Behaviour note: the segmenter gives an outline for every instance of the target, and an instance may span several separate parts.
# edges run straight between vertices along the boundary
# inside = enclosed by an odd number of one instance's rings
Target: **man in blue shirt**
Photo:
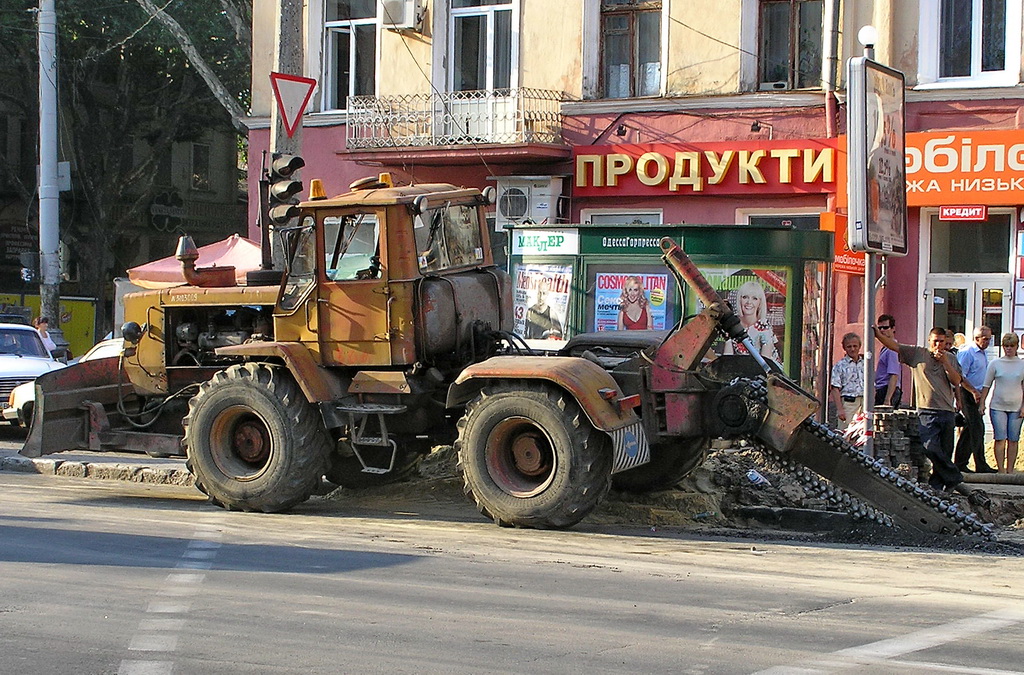
[[[958,469],[962,472],[968,471],[967,464],[972,455],[974,459],[975,472],[994,474],[995,470],[988,466],[985,458],[984,441],[984,422],[980,411],[981,391],[984,386],[988,360],[986,352],[992,337],[992,330],[985,325],[975,329],[973,343],[959,350],[957,356],[963,375],[960,400],[964,423],[956,448],[953,460]]]

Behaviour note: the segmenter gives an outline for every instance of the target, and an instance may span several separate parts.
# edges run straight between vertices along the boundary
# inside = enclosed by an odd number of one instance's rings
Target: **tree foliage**
[[[61,239],[78,255],[80,282],[77,292],[103,298],[112,278],[128,267],[150,203],[160,188],[155,183],[158,165],[175,143],[199,140],[204,131],[213,128],[231,131],[232,118],[190,61],[182,42],[136,0],[57,0],[60,155],[72,166],[73,196],[62,198]],[[251,0],[157,0],[157,7],[178,22],[195,53],[207,65],[222,87],[244,109],[248,109],[251,42],[249,31]],[[33,143],[38,125],[38,65],[34,5],[22,0],[0,0],[0,108],[19,117]],[[27,204],[33,200],[35,176],[22,173],[11,181]],[[26,225],[35,227],[34,207]]]

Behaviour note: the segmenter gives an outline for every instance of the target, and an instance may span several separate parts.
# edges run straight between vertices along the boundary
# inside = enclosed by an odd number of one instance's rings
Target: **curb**
[[[123,464],[98,463],[49,459],[37,459],[18,456],[0,457],[0,471],[31,473],[64,477],[122,481],[140,483],[182,486],[194,486],[194,477],[186,470],[171,468],[140,467]]]

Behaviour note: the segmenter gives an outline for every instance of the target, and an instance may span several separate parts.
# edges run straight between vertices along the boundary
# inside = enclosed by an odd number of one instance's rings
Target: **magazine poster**
[[[710,284],[731,306],[745,328],[755,347],[766,358],[771,359],[784,369],[787,340],[786,314],[788,297],[788,268],[744,268],[722,265],[700,265],[700,270]],[[743,344],[721,338],[711,346],[716,355],[725,355],[747,353]],[[697,305],[688,309],[688,313],[696,313],[704,308],[695,300],[689,300]]]
[[[668,273],[652,274],[598,272],[595,277],[594,290],[595,296],[594,331],[616,330],[666,330],[668,317],[668,291],[669,277]]]
[[[525,338],[531,347],[546,349],[561,349],[567,337],[571,285],[573,269],[571,264],[520,264],[514,266],[514,332]]]

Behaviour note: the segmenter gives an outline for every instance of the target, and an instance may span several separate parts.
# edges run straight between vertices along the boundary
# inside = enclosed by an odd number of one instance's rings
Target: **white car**
[[[55,370],[67,366],[57,361],[52,361],[56,367],[36,373],[32,378],[23,378],[12,388],[8,389],[3,383],[6,379],[0,378],[0,401],[6,400],[6,405],[2,404],[2,415],[4,420],[15,425],[30,426],[35,400],[35,391],[34,378],[50,370]],[[117,356],[121,353],[123,346],[123,338],[117,338],[104,340],[96,344],[77,361],[84,361]],[[3,327],[0,323],[0,344],[2,344]],[[6,398],[1,397],[3,393],[9,393]],[[34,333],[34,328],[28,328]]]
[[[66,367],[64,363],[58,361],[50,355],[34,327],[18,324],[0,323],[0,407],[3,419],[18,425],[18,410],[11,409],[9,400],[15,390],[25,388],[31,390],[34,399],[34,387],[33,382],[37,376]]]

